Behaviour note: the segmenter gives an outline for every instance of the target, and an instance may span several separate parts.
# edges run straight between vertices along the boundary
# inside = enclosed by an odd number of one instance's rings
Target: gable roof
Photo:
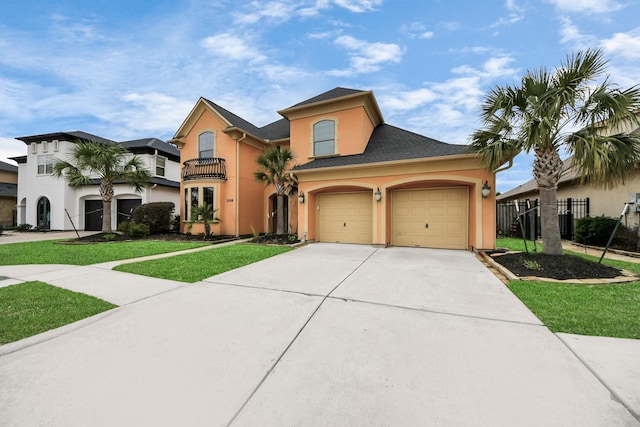
[[[459,145],[449,144],[430,138],[387,124],[380,124],[374,130],[363,153],[355,155],[320,158],[293,168],[294,171],[366,164],[402,160],[440,157],[445,156],[469,154],[467,145]]]

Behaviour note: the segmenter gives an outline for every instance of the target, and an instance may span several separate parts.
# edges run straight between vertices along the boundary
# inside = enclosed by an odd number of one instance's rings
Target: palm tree
[[[214,215],[219,209],[213,209],[212,205],[205,203],[197,206],[193,205],[191,211],[192,221],[196,221],[200,220],[203,222],[205,234],[205,238],[208,238],[211,234],[211,230],[210,221],[219,221],[219,218]]]
[[[297,181],[295,177],[289,170],[289,162],[294,159],[294,154],[289,148],[272,147],[267,149],[256,159],[259,169],[254,173],[257,180],[262,182],[267,186],[274,185],[276,190],[277,204],[277,216],[276,235],[285,235],[284,200],[284,195],[289,195],[297,192]]]
[[[470,150],[480,154],[486,169],[493,172],[505,161],[521,151],[534,153],[533,175],[537,183],[540,196],[541,228],[545,254],[562,255],[562,250],[556,203],[556,188],[562,172],[561,150],[574,157],[573,164],[583,183],[611,187],[624,182],[640,159],[640,139],[619,130],[638,122],[637,114],[640,110],[640,89],[636,86],[623,91],[610,83],[606,74],[606,63],[600,50],[594,49],[569,55],[560,67],[551,72],[545,68],[527,72],[518,86],[507,85],[492,89],[483,101],[481,116],[484,127],[472,133]],[[606,129],[618,129],[613,135]]]
[[[141,159],[136,156],[129,156],[129,152],[119,144],[114,142],[106,143],[100,143],[88,140],[82,140],[75,144],[69,161],[56,160],[53,167],[53,175],[57,177],[65,177],[70,185],[74,187],[91,184],[96,175],[100,181],[99,191],[103,202],[103,211],[102,232],[111,233],[111,205],[114,194],[114,182],[123,181],[134,188],[136,192],[141,192],[150,180],[150,172],[145,168]]]

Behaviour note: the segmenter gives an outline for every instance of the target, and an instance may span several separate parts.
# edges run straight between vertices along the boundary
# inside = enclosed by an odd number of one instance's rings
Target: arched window
[[[214,132],[204,132],[199,135],[198,140],[199,158],[214,158]]]
[[[313,155],[316,156],[335,154],[335,122],[332,120],[324,120],[318,122],[313,125]]]

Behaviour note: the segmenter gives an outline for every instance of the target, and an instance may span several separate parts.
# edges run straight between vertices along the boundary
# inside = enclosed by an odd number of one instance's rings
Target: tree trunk
[[[277,218],[276,233],[278,235],[285,235],[285,229],[284,206],[284,196],[281,194],[277,194],[277,207],[276,214]]]
[[[541,229],[543,244],[543,253],[553,255],[562,255],[561,237],[558,216],[556,190],[562,171],[562,163],[558,151],[553,146],[546,149],[539,149],[535,150],[535,158],[533,166],[533,174],[538,186],[540,202]]]
[[[563,252],[561,242],[561,237],[559,225],[557,205],[556,188],[549,189],[539,188],[540,202],[541,230],[543,244],[543,253],[553,255],[562,255]]]
[[[111,206],[112,202],[111,200],[105,201],[107,200],[103,200],[103,204],[102,225],[102,232],[105,233],[110,233],[112,232],[111,223]]]

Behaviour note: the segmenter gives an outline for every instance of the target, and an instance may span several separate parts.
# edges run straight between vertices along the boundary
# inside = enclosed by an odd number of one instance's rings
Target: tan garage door
[[[355,243],[366,244],[372,244],[373,240],[372,204],[373,199],[372,192],[364,193],[351,193],[319,194],[318,199],[318,241],[323,242]]]
[[[392,192],[392,245],[401,246],[461,249],[468,249],[468,187],[452,187],[448,188],[409,190],[397,190]]]

